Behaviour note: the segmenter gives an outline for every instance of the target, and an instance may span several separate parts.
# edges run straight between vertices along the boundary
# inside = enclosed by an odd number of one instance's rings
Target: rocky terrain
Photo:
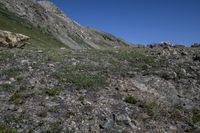
[[[199,43],[196,43],[190,47],[186,47],[182,45],[174,45],[164,42],[154,44],[146,46],[142,45],[135,45],[129,46],[123,41],[109,34],[81,26],[64,15],[57,7],[46,1],[20,0],[0,0],[0,109],[0,133],[109,133],[182,133],[186,132],[193,133],[200,133],[200,50]],[[63,19],[62,23],[55,21],[55,17]],[[75,34],[79,36],[77,41],[71,36]],[[65,25],[66,30],[60,31],[61,26]],[[52,32],[54,28],[59,30],[59,32]],[[83,37],[84,36],[92,38],[88,40]],[[62,39],[67,42],[64,46]],[[50,31],[44,30],[48,26]],[[61,25],[52,25],[54,22]]]
[[[93,132],[157,132],[200,132],[200,68],[200,48],[183,48],[167,47],[169,48],[157,47],[152,48],[146,47],[134,47],[100,50],[82,50],[76,51],[63,48],[42,49],[32,48],[25,46],[24,49],[13,49],[1,48],[0,51],[0,112],[0,132],[78,132],[82,133]]]

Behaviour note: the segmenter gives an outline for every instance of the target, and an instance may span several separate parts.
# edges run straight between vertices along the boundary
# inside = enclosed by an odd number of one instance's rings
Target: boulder
[[[8,31],[4,31],[0,30],[0,47],[8,47],[10,48],[17,47],[19,48],[25,45],[30,38],[31,37],[26,36],[22,34],[10,32]]]

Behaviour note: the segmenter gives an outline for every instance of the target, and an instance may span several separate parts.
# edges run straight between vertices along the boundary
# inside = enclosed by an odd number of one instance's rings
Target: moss
[[[128,96],[123,100],[126,102],[132,104],[136,104],[137,102],[136,98],[133,96]]]

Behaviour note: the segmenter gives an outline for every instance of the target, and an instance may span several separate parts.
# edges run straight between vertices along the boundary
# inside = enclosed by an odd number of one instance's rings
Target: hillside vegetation
[[[14,14],[9,12],[2,7],[0,7],[0,28],[1,30],[5,30],[20,33],[26,35],[30,37],[31,37],[30,44],[31,45],[27,45],[28,47],[39,48],[44,48],[67,47],[60,42],[61,41],[56,40],[53,36],[48,33],[44,31],[44,29],[37,27],[34,26],[25,20],[19,17],[18,17]]]

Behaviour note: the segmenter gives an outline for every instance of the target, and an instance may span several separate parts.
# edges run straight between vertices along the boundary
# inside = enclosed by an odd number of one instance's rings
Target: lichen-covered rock
[[[26,43],[30,38],[30,37],[17,33],[10,32],[8,31],[4,31],[0,30],[0,47],[8,47],[10,48],[17,47],[19,48],[25,45]]]

